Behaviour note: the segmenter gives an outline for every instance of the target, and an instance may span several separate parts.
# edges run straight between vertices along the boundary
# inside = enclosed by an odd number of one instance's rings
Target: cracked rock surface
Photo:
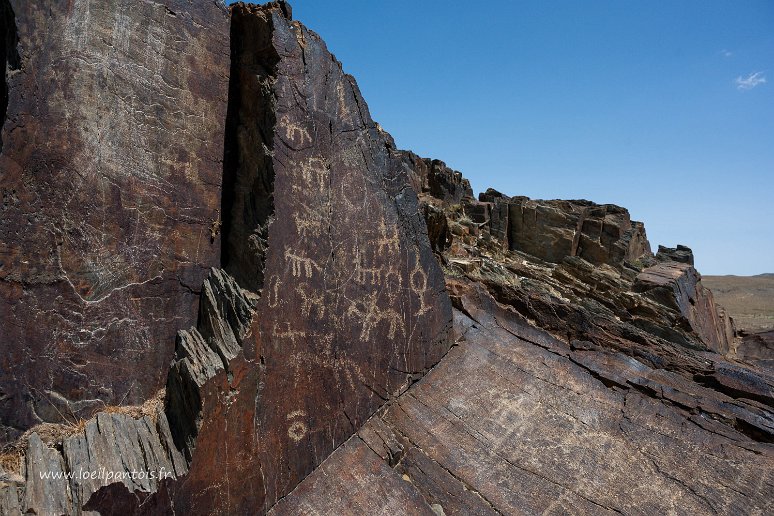
[[[163,386],[177,330],[194,323],[199,289],[208,268],[219,264],[219,238],[212,231],[219,209],[227,93],[229,44],[227,10],[216,2],[97,0],[31,2],[22,0],[3,0],[4,100],[0,178],[0,350],[0,444],[8,443],[36,424],[87,418],[103,405],[141,405]]]
[[[277,514],[335,514],[353,507],[366,513],[378,511],[384,501],[379,489],[395,484],[400,488],[399,500],[423,500],[416,505],[418,515],[440,507],[444,514],[769,514],[773,508],[774,450],[770,443],[772,429],[771,406],[733,398],[663,370],[654,369],[622,353],[586,346],[575,347],[533,327],[511,309],[498,305],[482,287],[465,283],[455,316],[457,345],[430,373],[372,418],[347,445],[348,451],[337,451],[274,509]],[[369,470],[379,471],[378,478],[353,483],[347,473],[373,463],[376,456],[382,459]],[[767,428],[756,439],[740,428],[756,420]]]

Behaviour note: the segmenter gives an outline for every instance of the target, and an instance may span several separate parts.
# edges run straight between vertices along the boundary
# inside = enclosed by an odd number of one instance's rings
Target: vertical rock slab
[[[229,39],[227,11],[218,1],[189,2],[182,0],[82,0],[39,2],[3,0],[1,4],[5,69],[0,114],[4,114],[0,160],[0,350],[0,442],[14,439],[20,432],[40,422],[85,417],[105,404],[138,404],[162,387],[172,355],[175,331],[194,323],[199,289],[209,267],[219,264],[220,244],[218,236],[225,117],[227,102]]]
[[[283,1],[261,6],[238,4],[232,7],[232,66],[224,194],[224,268],[244,287],[260,295],[250,329],[243,336],[241,353],[224,363],[227,369],[209,378],[198,389],[201,411],[187,479],[169,487],[176,512],[197,514],[265,512],[352,435],[385,400],[404,389],[438,362],[451,346],[451,306],[440,269],[431,251],[425,226],[401,156],[371,118],[353,78],[345,74],[318,35],[290,19],[290,10]]]

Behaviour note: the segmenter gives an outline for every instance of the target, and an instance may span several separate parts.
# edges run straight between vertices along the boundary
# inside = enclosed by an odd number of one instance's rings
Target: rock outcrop
[[[643,270],[635,279],[633,290],[643,294],[674,310],[679,311],[707,348],[721,354],[726,354],[732,349],[735,333],[732,322],[723,309],[715,304],[712,292],[701,285],[700,274],[687,262],[666,262]]]
[[[229,47],[227,10],[216,2],[156,0],[133,3],[93,0],[37,2],[2,0],[1,5],[5,67],[2,95],[2,149],[0,153],[0,347],[0,444],[9,442],[34,425],[84,419],[105,405],[142,404],[163,386],[174,349],[174,333],[195,321],[198,292],[209,267],[219,265],[220,244],[218,235]]]
[[[287,3],[277,2],[261,6],[238,4],[231,8],[231,81],[225,135],[222,214],[223,246],[219,257],[225,270],[213,270],[200,291],[197,326],[180,332],[166,386],[165,415],[175,445],[170,448],[185,459],[185,471],[154,485],[102,484],[74,496],[72,484],[41,482],[27,470],[27,492],[40,488],[69,507],[68,511],[131,514],[245,514],[266,511],[297,485],[389,399],[404,391],[442,358],[451,346],[452,308],[440,266],[435,259],[405,164],[388,137],[372,120],[353,78],[346,74],[318,36],[293,20]],[[52,510],[37,498],[28,507],[37,511]],[[45,456],[58,457],[61,451],[44,447]]]
[[[675,248],[669,248],[659,245],[655,259],[662,262],[674,262],[685,263],[694,266],[694,258],[692,250],[688,246],[679,245]]]
[[[457,345],[429,374],[375,416],[348,442],[274,509],[272,514],[376,513],[386,498],[403,514],[683,514],[766,514],[772,509],[771,487],[774,482],[771,406],[721,392],[665,369],[653,368],[631,356],[587,342],[568,342],[535,328],[513,309],[498,304],[483,288],[465,280],[453,280]],[[765,422],[760,434],[749,425]],[[385,495],[385,489],[396,489],[396,495]]]
[[[8,451],[0,463],[0,515],[43,514],[429,514],[614,513],[769,514],[774,508],[774,383],[766,337],[742,340],[693,267],[693,253],[684,246],[652,253],[643,227],[624,208],[585,201],[533,200],[488,190],[475,199],[469,181],[443,163],[397,149],[391,136],[373,121],[356,85],[318,35],[292,19],[292,8],[283,0],[259,5],[151,0],[129,5],[81,0],[41,5],[1,0],[5,73],[0,107],[5,114],[0,155],[3,218],[0,222],[0,339],[4,352],[0,374],[0,430]]]
[[[458,203],[467,198],[473,199],[473,192],[470,183],[461,173],[450,168],[442,161],[435,159],[422,158],[410,151],[398,151],[400,156],[408,172],[411,183],[415,191],[419,194],[426,194],[449,203]],[[394,148],[394,143],[387,134],[389,144]]]

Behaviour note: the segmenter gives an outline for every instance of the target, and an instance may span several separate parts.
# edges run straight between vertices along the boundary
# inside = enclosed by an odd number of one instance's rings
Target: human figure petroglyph
[[[412,292],[416,295],[419,300],[419,307],[414,316],[418,317],[430,311],[431,308],[428,305],[425,298],[427,290],[428,280],[427,275],[421,266],[420,260],[417,255],[415,258],[415,266],[410,275],[410,285]]]

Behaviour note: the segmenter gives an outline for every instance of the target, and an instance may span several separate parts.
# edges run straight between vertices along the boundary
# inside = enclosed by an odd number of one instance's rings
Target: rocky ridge
[[[131,315],[134,328],[152,328],[161,343],[142,365],[152,381],[121,398],[105,387],[125,380],[92,361],[94,349],[126,367],[126,379],[137,378],[136,362],[126,362],[119,343],[98,332],[81,342],[79,374],[93,379],[95,402],[68,393],[67,417],[85,417],[67,435],[45,443],[39,434],[41,419],[13,420],[11,402],[36,407],[24,393],[0,397],[7,441],[23,432],[29,437],[19,471],[0,471],[0,514],[338,514],[345,513],[466,514],[648,512],[765,514],[772,511],[774,377],[764,362],[740,363],[731,352],[739,344],[731,320],[702,285],[688,247],[651,251],[644,229],[624,208],[585,201],[542,201],[487,191],[474,200],[469,182],[445,164],[397,149],[391,137],[372,120],[353,78],[344,73],[319,36],[295,21],[287,2],[233,5],[229,14],[215,2],[193,8],[173,1],[150,1],[131,14],[96,1],[54,5],[48,18],[32,5],[6,0],[2,9],[5,43],[8,116],[4,121],[0,181],[42,191],[57,186],[18,156],[40,152],[36,140],[13,139],[27,127],[44,126],[52,137],[80,126],[65,124],[55,92],[26,98],[17,71],[44,76],[49,57],[87,50],[85,41],[35,39],[40,24],[63,20],[77,34],[100,34],[108,41],[143,41],[97,67],[63,67],[57,75],[108,92],[123,63],[161,56],[159,63],[179,54],[179,45],[194,37],[189,64],[209,59],[223,48],[200,33],[215,25],[214,35],[230,34],[230,71],[219,60],[218,79],[200,91],[218,90],[205,104],[224,138],[177,142],[189,149],[223,140],[223,159],[198,208],[217,217],[189,224],[209,246],[195,266],[201,285],[188,289],[175,339],[164,341],[170,323],[165,314],[141,304]],[[110,244],[148,239],[122,220],[116,196],[104,196],[83,207],[116,217],[100,234]],[[192,244],[191,235],[173,228],[152,255],[171,270],[190,266],[179,247]],[[33,231],[24,245],[3,239],[10,271],[23,268],[47,243]],[[43,303],[68,286],[57,278],[46,288],[8,278],[26,304]],[[41,478],[41,473],[168,471],[164,478]],[[128,192],[160,210],[178,209],[184,201],[144,184]],[[77,315],[86,324],[103,324],[102,306],[119,312],[127,308],[112,295],[82,302],[95,309]],[[66,336],[68,311],[56,307],[33,331]],[[195,173],[210,174],[212,162],[196,162],[187,175],[167,180],[186,194],[197,191]],[[29,323],[17,324],[15,304],[0,319],[15,329],[0,336],[12,353]],[[162,175],[189,161],[172,146],[156,146]],[[165,384],[164,408],[138,417],[125,406],[147,401]],[[11,384],[36,361],[34,345],[24,360],[3,369],[2,381]],[[146,104],[141,115],[163,126],[174,111]],[[77,166],[112,168],[86,154],[70,153]],[[154,99],[156,82],[129,82],[135,93]],[[112,251],[120,261],[136,258],[135,247],[118,245]],[[57,219],[57,213],[29,224],[45,234]],[[132,183],[143,173],[122,168],[114,175]],[[152,282],[127,287],[153,299]],[[86,278],[102,272],[92,259],[81,269]],[[13,233],[19,218],[2,219],[3,235]],[[185,88],[173,87],[179,106],[188,106]],[[111,134],[112,139],[127,133],[119,123]],[[69,270],[55,259],[57,275]]]

